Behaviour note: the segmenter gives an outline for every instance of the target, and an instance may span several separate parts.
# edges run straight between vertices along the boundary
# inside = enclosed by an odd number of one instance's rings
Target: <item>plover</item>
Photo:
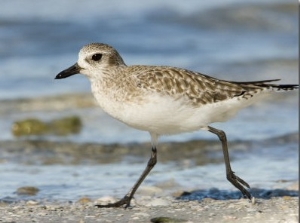
[[[294,84],[278,85],[271,83],[280,79],[243,82],[229,81],[217,79],[204,74],[180,68],[165,66],[149,66],[139,65],[127,66],[118,52],[111,46],[101,43],[92,43],[85,46],[80,50],[78,60],[74,65],[57,74],[56,79],[66,78],[72,75],[80,73],[84,75],[90,80],[92,92],[98,104],[103,110],[114,118],[134,128],[150,132],[152,145],[151,156],[145,169],[130,191],[118,202],[105,205],[96,205],[100,207],[129,207],[135,192],[157,162],[157,144],[159,135],[167,135],[200,130],[205,130],[217,135],[222,145],[227,178],[236,188],[240,190],[243,196],[251,200],[252,196],[248,190],[249,184],[235,174],[231,168],[225,132],[210,126],[211,123],[225,121],[232,117],[241,109],[255,102],[270,92],[279,91],[286,91],[298,89],[298,85]]]

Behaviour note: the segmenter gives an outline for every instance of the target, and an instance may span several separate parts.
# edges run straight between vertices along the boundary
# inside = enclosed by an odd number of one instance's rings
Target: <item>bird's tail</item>
[[[241,86],[248,87],[252,88],[251,87],[255,88],[255,87],[259,88],[266,89],[273,91],[288,91],[295,90],[299,88],[299,85],[297,84],[270,84],[268,83],[278,81],[281,79],[274,79],[270,80],[255,81],[249,82],[233,82],[238,84]]]

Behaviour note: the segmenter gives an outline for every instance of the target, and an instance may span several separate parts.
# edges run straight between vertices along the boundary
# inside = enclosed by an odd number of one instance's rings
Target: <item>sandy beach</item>
[[[191,223],[206,222],[258,222],[262,223],[267,222],[273,223],[280,222],[295,223],[299,221],[298,210],[298,197],[282,196],[284,197],[273,197],[269,199],[256,199],[255,205],[245,199],[235,200],[215,200],[208,198],[204,199],[200,202],[196,201],[187,201],[177,200],[170,198],[152,198],[150,202],[148,197],[144,196],[135,201],[134,207],[128,209],[116,208],[101,209],[94,207],[94,202],[87,201],[72,203],[48,203],[42,204],[32,201],[22,202],[14,204],[6,204],[2,203],[0,207],[0,222],[13,223],[21,223],[38,222],[49,223],[58,222],[71,223],[116,222],[126,222],[145,223],[149,222],[162,223],[182,223],[187,222]]]

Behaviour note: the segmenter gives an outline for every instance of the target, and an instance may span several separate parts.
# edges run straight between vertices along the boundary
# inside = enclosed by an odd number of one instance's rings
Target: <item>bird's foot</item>
[[[130,203],[132,198],[126,195],[127,196],[125,196],[120,200],[114,203],[110,203],[105,205],[94,205],[99,208],[104,208],[119,207],[124,207],[125,209],[130,207]]]
[[[250,201],[252,198],[252,196],[246,188],[250,188],[249,184],[242,179],[235,175],[233,171],[230,171],[227,175],[227,179],[238,189],[240,190],[244,197],[247,197]]]

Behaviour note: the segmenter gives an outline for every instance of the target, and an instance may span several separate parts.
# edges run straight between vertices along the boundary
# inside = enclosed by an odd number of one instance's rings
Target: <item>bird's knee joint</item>
[[[157,159],[156,158],[152,158],[149,160],[147,165],[151,167],[155,166],[156,162],[157,164]]]
[[[218,135],[218,136],[221,141],[226,140],[226,135],[224,131],[220,131]]]
[[[235,177],[234,173],[232,172],[230,172],[226,174],[227,179],[230,180],[234,179]]]

